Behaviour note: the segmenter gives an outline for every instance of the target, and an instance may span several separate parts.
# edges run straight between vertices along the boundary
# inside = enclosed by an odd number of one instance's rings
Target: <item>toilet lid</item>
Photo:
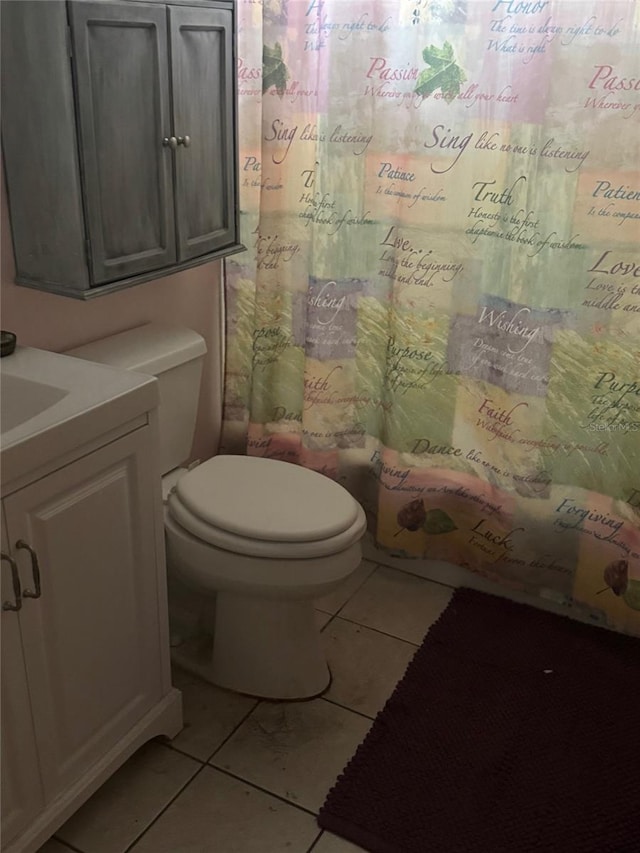
[[[185,474],[176,484],[176,492],[182,504],[194,515],[206,523],[230,532],[254,539],[285,542],[309,542],[337,535],[351,527],[358,517],[358,504],[344,488],[324,475],[291,463],[260,457],[238,456],[216,456]]]
[[[345,550],[360,541],[366,530],[366,517],[363,509],[358,504],[356,521],[353,525],[337,535],[311,541],[278,541],[258,539],[236,534],[204,522],[189,511],[174,492],[167,501],[168,516],[166,529],[169,533],[172,529],[168,523],[169,518],[183,535],[187,533],[201,541],[223,550],[271,561],[302,560],[327,557]]]

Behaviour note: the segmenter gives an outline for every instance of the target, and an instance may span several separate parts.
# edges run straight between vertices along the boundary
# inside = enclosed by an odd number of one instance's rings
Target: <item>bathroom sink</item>
[[[157,382],[153,377],[31,347],[17,347],[13,353],[0,361],[0,424],[1,480],[3,489],[36,469],[46,467],[70,455],[76,455],[92,441],[139,417],[144,424],[148,413],[157,405]]]
[[[68,394],[68,390],[19,376],[5,375],[0,384],[0,433],[3,434],[24,423],[52,406]]]

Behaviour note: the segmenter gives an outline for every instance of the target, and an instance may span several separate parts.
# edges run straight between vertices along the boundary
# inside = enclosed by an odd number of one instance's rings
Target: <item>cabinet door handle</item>
[[[6,561],[10,564],[15,602],[5,601],[2,604],[2,611],[20,611],[22,604],[22,600],[20,579],[17,565],[14,559],[3,552],[0,555],[1,561]]]
[[[191,142],[190,136],[186,135],[183,137],[181,136],[177,137],[177,143],[178,145],[182,145],[186,148],[190,146]]]
[[[23,590],[22,596],[25,598],[31,598],[38,599],[41,595],[40,573],[37,554],[29,545],[22,540],[18,540],[16,543],[16,549],[26,549],[29,553],[31,557],[31,564],[34,587],[35,592],[28,589]]]
[[[175,151],[179,143],[177,138],[174,136],[170,136],[172,137],[167,137],[163,138],[162,143],[163,147],[168,147]]]

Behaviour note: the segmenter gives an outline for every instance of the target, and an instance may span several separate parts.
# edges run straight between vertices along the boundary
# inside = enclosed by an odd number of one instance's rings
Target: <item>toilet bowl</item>
[[[321,475],[289,463],[258,457],[216,456],[179,478],[165,501],[165,530],[168,567],[188,586],[216,598],[215,609],[210,609],[210,624],[201,627],[211,639],[210,646],[199,646],[199,656],[174,648],[173,657],[185,667],[217,685],[255,696],[283,699],[309,698],[326,690],[330,676],[316,626],[313,599],[331,592],[356,569],[361,560],[360,542],[366,526],[364,511],[341,486]]]
[[[260,457],[218,455],[188,470],[180,467],[191,449],[205,341],[196,332],[150,324],[77,348],[70,355],[156,375],[160,386],[159,428],[167,570],[206,601],[199,642],[172,647],[172,657],[180,665],[219,686],[258,697],[287,700],[309,698],[324,692],[331,679],[316,624],[313,600],[332,591],[359,566],[366,521],[363,509],[341,485],[321,474],[287,462]]]

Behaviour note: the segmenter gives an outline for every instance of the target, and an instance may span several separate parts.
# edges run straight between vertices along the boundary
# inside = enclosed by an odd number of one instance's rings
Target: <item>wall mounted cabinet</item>
[[[2,138],[18,283],[84,299],[184,269],[243,249],[238,240],[235,23],[235,4],[227,0],[150,2],[62,0],[5,0],[2,4]]]

